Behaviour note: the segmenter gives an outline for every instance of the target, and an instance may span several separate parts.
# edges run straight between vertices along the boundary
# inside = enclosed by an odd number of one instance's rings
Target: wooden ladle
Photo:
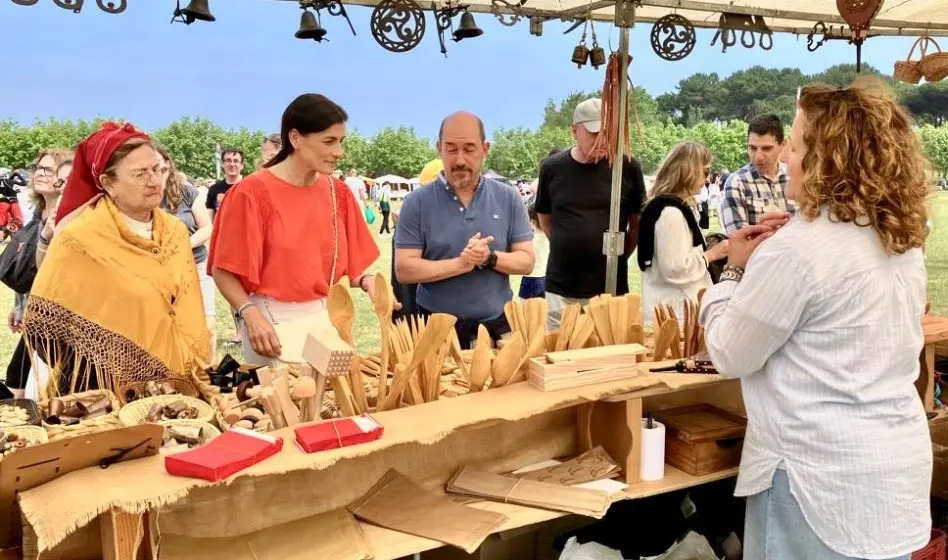
[[[336,329],[341,339],[353,347],[352,326],[355,315],[355,307],[344,276],[340,281],[331,287],[329,291],[327,304],[330,321]],[[360,369],[355,368],[350,370],[349,381],[350,387],[358,403],[365,403],[365,388]],[[364,412],[362,409],[359,413]]]
[[[380,403],[384,401],[387,394],[388,372],[390,353],[390,339],[391,317],[393,311],[394,299],[390,284],[385,276],[381,274],[375,274],[374,308],[379,321],[381,334],[381,357],[377,402]]]

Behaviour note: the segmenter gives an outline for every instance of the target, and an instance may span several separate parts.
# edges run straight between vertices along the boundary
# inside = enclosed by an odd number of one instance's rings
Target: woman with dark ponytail
[[[283,322],[310,319],[316,325],[326,320],[326,299],[330,287],[345,275],[352,285],[373,295],[375,279],[365,272],[380,254],[352,194],[345,184],[331,176],[343,154],[342,142],[346,134],[347,114],[341,107],[322,95],[310,93],[299,96],[286,109],[282,118],[280,151],[259,170],[243,180],[228,192],[215,223],[208,266],[220,291],[244,321],[243,350],[247,362],[266,366],[277,360],[298,361],[299,355],[285,355],[274,326]]]

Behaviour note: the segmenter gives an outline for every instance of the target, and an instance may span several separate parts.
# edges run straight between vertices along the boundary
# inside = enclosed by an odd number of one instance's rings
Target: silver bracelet
[[[246,310],[254,305],[252,301],[248,301],[239,307],[237,311],[235,312],[235,316],[241,319],[243,314]]]

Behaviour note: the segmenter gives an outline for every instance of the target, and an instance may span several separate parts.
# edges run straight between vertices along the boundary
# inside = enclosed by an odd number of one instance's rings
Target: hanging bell
[[[543,26],[543,18],[536,16],[531,17],[529,30],[531,35],[536,36],[542,36]]]
[[[464,12],[461,17],[460,24],[458,28],[453,33],[454,41],[460,41],[464,39],[473,38],[477,37],[483,34],[483,31],[477,27],[473,14],[469,12]]]
[[[308,10],[304,10],[301,16],[301,20],[299,30],[295,33],[295,37],[299,39],[311,39],[318,42],[322,41],[328,32],[321,26],[315,14]]]
[[[189,25],[197,20],[209,22],[217,21],[215,17],[210,11],[208,5],[208,0],[191,0],[189,4],[184,8],[180,9],[180,15],[184,18],[184,22]]]
[[[594,69],[598,69],[598,68],[606,63],[606,57],[604,49],[594,42],[593,47],[589,53],[589,59],[591,64]]]
[[[573,63],[577,64],[577,68],[581,68],[585,65],[590,54],[589,50],[585,44],[579,44],[574,48],[572,58]]]

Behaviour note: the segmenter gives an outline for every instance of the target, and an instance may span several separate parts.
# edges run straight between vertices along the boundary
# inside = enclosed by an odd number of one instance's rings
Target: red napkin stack
[[[364,415],[345,418],[303,426],[296,429],[297,444],[304,451],[309,453],[333,449],[372,441],[382,438],[383,428],[372,416]]]
[[[214,482],[220,481],[277,453],[282,449],[283,439],[241,428],[232,428],[199,448],[165,457],[166,470],[170,475],[199,478]]]

